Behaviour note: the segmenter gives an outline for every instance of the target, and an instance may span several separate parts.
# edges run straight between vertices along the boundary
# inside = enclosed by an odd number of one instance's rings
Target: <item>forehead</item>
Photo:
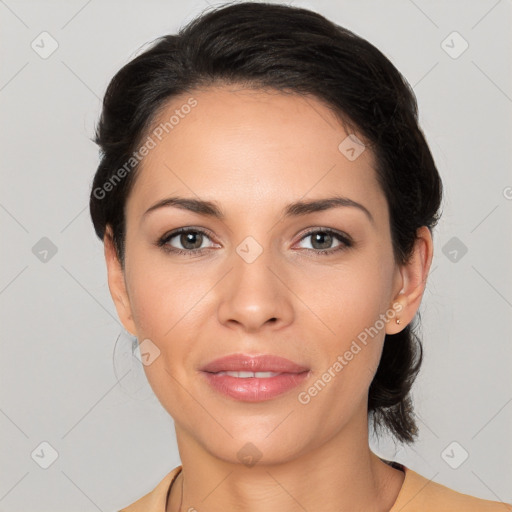
[[[194,91],[174,98],[159,112],[148,135],[154,143],[142,162],[126,208],[140,215],[153,203],[170,195],[196,196],[221,203],[225,211],[234,210],[265,209],[272,211],[300,198],[311,199],[337,193],[363,203],[379,217],[380,209],[386,208],[385,200],[376,178],[372,151],[354,143],[338,119],[327,106],[314,97],[269,90],[254,90],[231,86],[223,86]],[[345,152],[351,144],[356,152]]]

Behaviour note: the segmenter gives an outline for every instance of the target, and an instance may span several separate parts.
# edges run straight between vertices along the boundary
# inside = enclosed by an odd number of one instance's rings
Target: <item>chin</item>
[[[230,464],[238,464],[249,469],[255,466],[268,465],[275,465],[289,462],[297,458],[300,454],[300,448],[296,443],[290,442],[290,446],[283,445],[283,438],[277,438],[271,441],[263,436],[260,438],[252,438],[246,434],[242,440],[233,439],[231,444],[222,443],[218,446],[208,446],[208,450],[213,456]]]

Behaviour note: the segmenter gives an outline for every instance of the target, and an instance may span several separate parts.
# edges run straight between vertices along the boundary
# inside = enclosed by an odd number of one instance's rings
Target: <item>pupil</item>
[[[193,249],[198,248],[201,246],[201,241],[197,242],[197,239],[195,243],[194,243],[193,239],[199,235],[201,235],[198,233],[185,233],[187,234],[182,234],[181,239],[182,246]],[[188,243],[192,244],[192,247],[188,247],[187,245]]]
[[[331,240],[331,235],[324,233],[316,233],[314,238],[316,243],[317,239],[320,239],[320,244],[322,245],[326,244],[326,246],[324,247],[318,247],[321,249],[329,248],[329,243]],[[324,244],[322,244],[322,239],[327,239],[327,244],[324,240]]]

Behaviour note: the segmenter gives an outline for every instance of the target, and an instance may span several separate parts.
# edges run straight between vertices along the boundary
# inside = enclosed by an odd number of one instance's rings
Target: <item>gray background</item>
[[[102,96],[110,78],[150,40],[176,30],[208,5],[206,1],[28,1],[0,0],[0,45],[1,165],[0,220],[2,232],[0,278],[1,341],[0,406],[1,449],[0,511],[115,511],[151,490],[179,462],[172,421],[151,392],[139,362],[130,354],[131,342],[120,325],[108,290],[102,244],[95,238],[88,212],[88,193],[98,161],[97,147],[91,142]],[[400,461],[426,477],[463,492],[489,499],[511,502],[512,416],[511,353],[512,277],[511,70],[511,1],[299,1],[292,4],[312,8],[369,40],[388,56],[414,87],[420,107],[420,119],[445,185],[444,215],[434,235],[435,252],[431,275],[421,308],[425,361],[413,393],[422,434],[412,449],[372,439],[372,447],[379,455]],[[41,32],[47,31],[58,44],[57,51],[45,58],[53,41]],[[54,449],[59,457],[45,470],[41,466],[51,462]]]

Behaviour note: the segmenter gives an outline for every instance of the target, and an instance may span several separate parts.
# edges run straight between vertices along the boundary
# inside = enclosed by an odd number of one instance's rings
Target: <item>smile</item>
[[[221,372],[217,372],[217,375],[227,375],[232,377],[241,378],[268,378],[277,376],[282,373],[276,372],[261,372],[239,371],[223,371]]]

